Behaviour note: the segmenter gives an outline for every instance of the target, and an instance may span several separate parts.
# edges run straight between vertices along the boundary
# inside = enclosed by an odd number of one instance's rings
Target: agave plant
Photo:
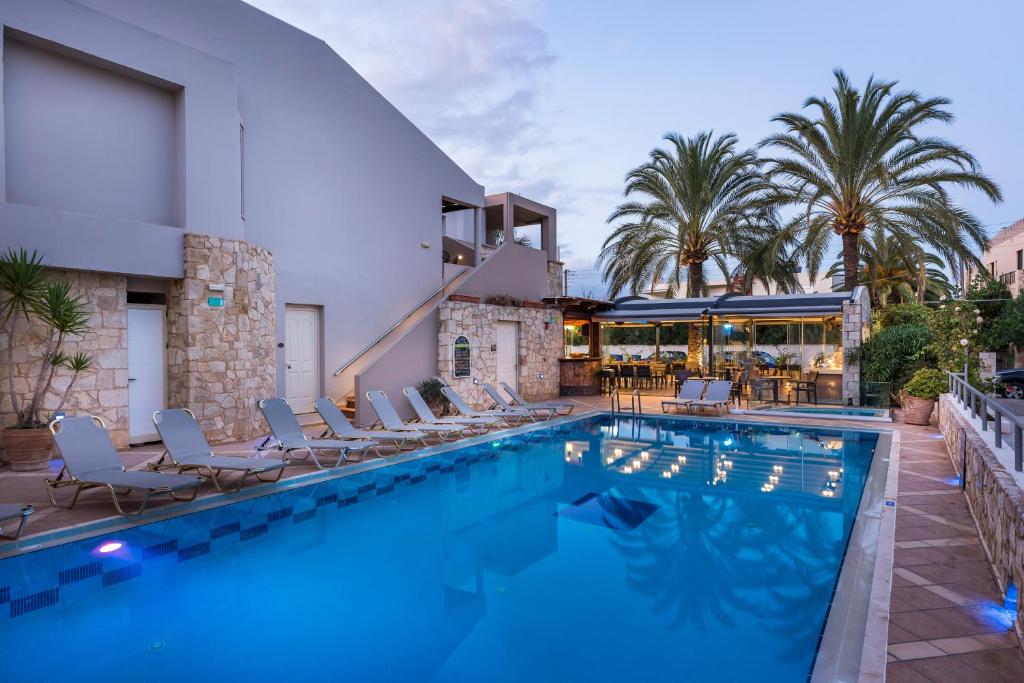
[[[44,399],[52,387],[57,371],[63,367],[73,374],[61,397],[57,410],[63,408],[79,375],[92,367],[93,359],[84,353],[69,354],[63,349],[69,337],[80,336],[88,331],[90,316],[84,299],[74,293],[68,282],[50,279],[42,258],[37,252],[9,249],[0,259],[0,291],[4,295],[0,303],[0,326],[6,338],[7,385],[16,419],[14,427],[22,429],[36,428],[46,423],[42,415]],[[21,325],[31,326],[34,321],[41,323],[46,330],[38,347],[38,368],[30,379],[28,392],[16,393],[14,348]]]

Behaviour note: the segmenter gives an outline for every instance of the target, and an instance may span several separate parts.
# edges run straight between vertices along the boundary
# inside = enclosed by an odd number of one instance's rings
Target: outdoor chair
[[[212,480],[217,490],[234,492],[240,490],[249,475],[255,475],[260,481],[269,482],[279,481],[287,463],[284,459],[225,456],[215,456],[192,412],[186,409],[156,410],[153,414],[153,422],[165,448],[164,452],[156,462],[148,464],[152,471],[171,468],[177,469],[179,474],[192,469]],[[220,481],[220,475],[225,472],[242,473],[235,486],[225,490]],[[264,478],[264,474],[276,472],[276,476]]]
[[[525,411],[531,420],[535,420],[539,418],[546,420],[554,416],[556,411],[550,407],[539,407],[521,406],[514,408],[508,402],[498,391],[493,385],[486,383],[482,385],[485,391],[494,402],[495,408],[505,411]]]
[[[418,418],[418,422],[430,425],[437,424],[449,424],[462,425],[477,433],[486,433],[490,427],[496,425],[500,420],[495,417],[477,417],[455,416],[436,417],[423,397],[415,387],[409,385],[403,391]],[[416,425],[417,421],[409,424]]]
[[[439,443],[446,441],[449,436],[460,436],[469,429],[466,425],[444,424],[409,424],[403,421],[386,395],[382,390],[367,391],[366,396],[378,418],[379,423],[386,429],[392,431],[415,431],[433,435],[437,438]]]
[[[0,539],[9,540],[15,540],[19,538],[26,525],[28,518],[34,511],[32,505],[8,504],[0,504],[0,524],[4,524],[12,521],[17,521],[17,525],[13,532],[4,531],[2,526],[0,526]]]
[[[699,408],[716,408],[721,416],[724,407],[726,407],[731,398],[733,383],[727,380],[715,380],[710,382],[704,394],[703,398],[690,402],[688,406],[691,411],[695,412]]]
[[[793,382],[793,389],[795,397],[795,403],[799,405],[802,393],[806,398],[807,402],[813,402],[816,406],[818,402],[817,389],[817,384],[819,373],[816,371],[809,373],[806,379],[798,379]]]
[[[93,416],[81,416],[54,420],[49,425],[57,449],[65,463],[56,478],[44,480],[51,503],[55,506],[71,509],[75,506],[82,491],[93,488],[105,488],[110,492],[115,509],[121,515],[139,515],[144,511],[152,496],[167,494],[174,500],[186,502],[194,500],[203,481],[201,476],[145,471],[126,471],[101,418]],[[146,492],[136,511],[125,511],[119,497],[133,491]],[[59,505],[54,494],[55,490],[67,486],[76,487],[68,505]]]
[[[512,399],[511,406],[514,408],[525,408],[532,407],[553,409],[557,414],[564,415],[568,415],[572,413],[575,407],[574,403],[562,401],[546,401],[530,402],[523,399],[521,395],[506,382],[500,382],[501,387]]]
[[[514,409],[506,410],[500,409],[476,410],[469,406],[463,397],[450,387],[444,387],[442,391],[447,398],[460,414],[469,417],[497,417],[501,419],[509,426],[529,419],[533,420],[529,412],[524,409]]]
[[[635,367],[636,373],[634,386],[640,388],[650,388],[653,381],[652,367],[648,364],[641,364],[636,366]]]
[[[348,460],[348,452],[364,452],[370,449],[378,449],[378,445],[375,441],[361,440],[321,439],[311,439],[306,436],[289,404],[282,398],[260,399],[258,405],[274,437],[278,443],[277,448],[290,456],[294,453],[305,451],[306,455],[301,460],[312,459],[317,469],[336,469]],[[324,450],[337,451],[337,457],[333,465],[324,467],[316,453]]]
[[[664,400],[661,404],[663,412],[667,414],[669,405],[675,408],[687,407],[694,401],[700,399],[704,392],[705,388],[705,381],[697,379],[688,379],[683,382],[678,391],[676,398]]]
[[[324,422],[326,427],[320,438],[331,437],[344,441],[353,440],[368,440],[385,443],[394,446],[397,450],[401,450],[411,441],[422,441],[426,435],[422,432],[408,431],[360,430],[355,427],[338,407],[334,400],[328,397],[323,397],[314,400],[314,407]]]

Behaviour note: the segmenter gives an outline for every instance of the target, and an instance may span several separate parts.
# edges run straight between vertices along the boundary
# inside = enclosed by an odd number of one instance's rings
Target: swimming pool
[[[663,417],[632,420],[599,414],[403,463],[1,560],[0,565],[0,649],[6,682],[38,680],[41,671],[58,680],[359,680],[724,680],[799,681],[810,673],[879,435],[875,432]]]
[[[769,413],[777,417],[812,417],[824,419],[847,419],[883,422],[892,422],[889,409],[845,406],[772,405],[745,409],[732,409],[731,412],[738,414],[762,414]]]

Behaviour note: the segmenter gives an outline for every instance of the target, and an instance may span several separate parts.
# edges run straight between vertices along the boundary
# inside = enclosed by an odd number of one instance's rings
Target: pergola
[[[661,356],[661,329],[668,325],[683,323],[700,326],[702,333],[702,350],[706,355],[708,372],[715,372],[716,348],[719,362],[730,362],[739,353],[765,354],[764,346],[777,347],[776,352],[792,353],[800,361],[792,365],[833,375],[843,380],[842,399],[858,399],[853,393],[859,393],[859,373],[843,360],[847,350],[860,344],[866,332],[870,316],[869,303],[862,287],[850,292],[806,293],[782,295],[742,295],[730,293],[715,297],[660,299],[633,296],[616,300],[610,309],[595,312],[590,320],[604,328],[612,326],[642,326],[654,328],[655,359]]]

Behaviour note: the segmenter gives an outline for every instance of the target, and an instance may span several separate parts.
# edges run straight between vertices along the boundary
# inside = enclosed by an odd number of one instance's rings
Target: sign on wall
[[[453,378],[460,378],[470,377],[471,373],[471,354],[469,340],[464,336],[458,336],[453,345]]]

